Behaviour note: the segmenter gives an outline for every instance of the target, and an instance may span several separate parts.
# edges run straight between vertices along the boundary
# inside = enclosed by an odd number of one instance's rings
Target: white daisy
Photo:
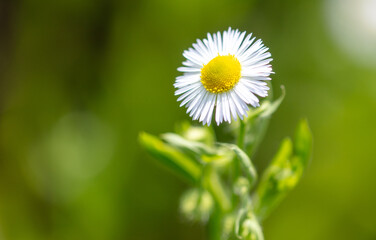
[[[204,124],[210,125],[214,110],[215,108],[215,120],[218,125],[224,121],[231,123],[231,117],[236,120],[238,116],[243,119],[244,115],[247,116],[248,104],[258,108],[259,100],[257,96],[263,97],[267,96],[269,89],[265,80],[272,80],[269,76],[272,72],[270,63],[272,59],[267,47],[265,47],[260,39],[256,41],[252,34],[246,36],[246,32],[242,32],[229,28],[228,31],[224,31],[222,35],[219,31],[215,34],[207,34],[207,39],[201,40],[197,39],[197,43],[193,43],[193,47],[183,52],[183,56],[187,59],[183,63],[184,67],[179,67],[177,71],[184,72],[182,76],[177,77],[173,87],[177,88],[175,95],[180,95],[177,101],[182,101],[180,106],[186,106],[187,112],[194,120],[198,120]]]

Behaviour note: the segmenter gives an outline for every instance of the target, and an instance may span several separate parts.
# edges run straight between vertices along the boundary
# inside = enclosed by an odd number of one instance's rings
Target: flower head
[[[183,72],[182,76],[177,77],[174,86],[177,89],[174,95],[180,95],[177,101],[182,101],[180,106],[186,106],[187,112],[194,120],[198,120],[204,124],[210,125],[215,110],[215,120],[218,125],[224,121],[231,123],[232,117],[235,121],[238,117],[242,119],[246,116],[249,109],[248,105],[255,107],[259,107],[259,100],[257,96],[263,97],[267,96],[269,88],[264,81],[272,79],[268,76],[273,72],[270,63],[272,59],[267,47],[265,47],[260,39],[256,41],[252,34],[246,36],[246,32],[241,32],[230,28],[222,34],[218,32],[215,34],[207,34],[207,39],[199,40],[193,44],[193,48],[184,51],[183,56],[187,59],[183,63],[184,67],[179,67],[178,71]]]

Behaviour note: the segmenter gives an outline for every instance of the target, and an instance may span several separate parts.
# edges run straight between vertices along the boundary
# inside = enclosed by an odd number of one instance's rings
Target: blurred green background
[[[187,186],[157,164],[142,150],[137,141],[138,132],[145,131],[156,134],[173,130],[175,123],[189,119],[183,108],[179,108],[172,85],[183,58],[181,53],[198,38],[204,38],[207,32],[223,31],[230,26],[251,32],[263,39],[273,55],[273,84],[277,96],[280,92],[278,86],[284,83],[287,91],[286,99],[272,119],[267,135],[254,160],[258,169],[262,170],[275,153],[282,138],[293,133],[294,126],[302,116],[308,118],[314,135],[314,152],[312,161],[302,181],[264,224],[266,240],[376,239],[376,163],[375,159],[376,127],[376,0],[323,0],[319,1],[293,0],[278,1],[274,0],[161,0],[118,1],[112,0],[1,0],[0,8],[0,239],[10,240],[117,239],[137,240],[154,239],[205,240],[205,230],[202,226],[185,222],[178,212],[178,198]]]

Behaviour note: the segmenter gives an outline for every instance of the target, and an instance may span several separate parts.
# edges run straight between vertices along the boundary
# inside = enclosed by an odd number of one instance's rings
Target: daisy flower
[[[268,76],[273,72],[270,63],[272,59],[267,47],[265,47],[260,39],[255,41],[255,37],[250,34],[246,36],[246,32],[241,32],[230,28],[222,33],[207,34],[207,39],[199,40],[193,44],[193,48],[184,51],[183,56],[187,59],[183,63],[184,66],[177,69],[184,74],[177,77],[174,86],[176,88],[175,95],[180,95],[178,99],[181,103],[180,106],[185,106],[190,116],[194,120],[198,120],[204,124],[210,125],[215,110],[215,120],[218,126],[224,121],[230,123],[238,117],[242,119],[246,116],[249,109],[248,105],[255,107],[259,107],[259,100],[257,96],[264,97],[268,95],[268,87],[265,81],[272,79]]]

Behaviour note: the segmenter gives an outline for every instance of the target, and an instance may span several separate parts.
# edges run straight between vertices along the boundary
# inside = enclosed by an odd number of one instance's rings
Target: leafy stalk
[[[223,143],[216,143],[214,129],[197,126],[193,127],[188,123],[181,124],[178,130],[179,134],[171,133],[164,134],[159,138],[146,133],[141,133],[139,138],[141,145],[161,163],[192,184],[193,188],[185,193],[181,199],[180,209],[186,218],[204,223],[208,223],[210,240],[230,240],[234,239],[253,240],[264,240],[261,223],[272,212],[291,190],[295,187],[302,176],[311,156],[312,144],[312,136],[306,120],[299,121],[293,142],[289,137],[283,140],[278,151],[269,165],[262,175],[258,185],[252,194],[252,189],[256,184],[258,176],[256,169],[251,161],[251,157],[260,143],[266,130],[270,117],[277,109],[283,100],[285,95],[284,87],[282,87],[282,94],[278,99],[272,102],[268,97],[258,109],[250,110],[248,118],[239,121],[239,125],[231,130],[237,129],[237,144]]]

